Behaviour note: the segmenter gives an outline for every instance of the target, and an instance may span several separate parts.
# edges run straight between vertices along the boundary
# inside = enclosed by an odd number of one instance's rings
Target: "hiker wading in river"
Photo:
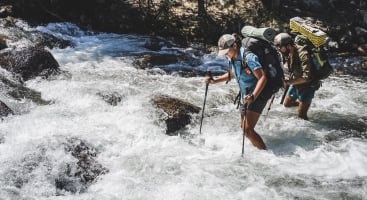
[[[210,77],[205,77],[205,83],[213,84],[226,81],[234,78],[236,79],[240,89],[240,101],[241,105],[240,109],[241,117],[241,127],[244,133],[254,146],[260,149],[267,149],[261,137],[254,129],[258,121],[262,111],[266,105],[268,98],[263,98],[261,94],[265,86],[267,79],[260,63],[258,56],[253,53],[247,53],[245,57],[246,61],[246,68],[242,67],[243,54],[244,50],[241,46],[241,38],[236,34],[225,34],[220,37],[218,44],[219,50],[218,55],[223,56],[225,55],[229,61],[231,67],[228,72],[220,76],[210,79]]]

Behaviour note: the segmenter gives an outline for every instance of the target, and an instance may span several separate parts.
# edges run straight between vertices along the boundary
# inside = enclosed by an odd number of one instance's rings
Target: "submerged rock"
[[[41,185],[50,190],[48,193],[54,195],[63,195],[67,193],[80,193],[86,191],[87,188],[96,181],[99,176],[108,172],[108,170],[95,160],[98,153],[96,149],[89,144],[77,138],[68,138],[64,144],[53,143],[53,141],[49,141],[39,144],[21,152],[15,153],[13,160],[9,161],[0,172],[0,183],[10,188],[27,190],[27,188],[32,188],[36,186]],[[60,148],[64,148],[64,154],[60,156],[60,154],[55,155],[55,151],[61,154]],[[0,144],[5,140],[0,133]],[[17,193],[13,199],[22,199]],[[4,194],[2,190],[0,194]]]
[[[46,155],[44,149],[36,149],[38,150],[28,152],[23,155],[17,160],[10,163],[11,167],[4,169],[4,170],[0,177],[0,182],[2,182],[9,186],[12,186],[19,189],[30,183],[37,175],[35,171],[38,169],[48,165],[48,159]]]
[[[66,163],[65,168],[61,171],[59,175],[55,180],[55,185],[58,191],[58,194],[62,194],[62,191],[66,191],[74,193],[80,192],[84,192],[97,178],[99,176],[108,172],[108,169],[104,167],[99,163],[95,159],[98,153],[96,149],[86,142],[76,138],[70,138],[65,145],[65,151],[70,152],[72,156],[76,159],[76,163],[72,162],[70,163]]]
[[[118,94],[120,93],[115,92],[111,93],[106,93],[108,92],[104,93],[101,92],[96,94],[101,97],[102,97],[103,100],[109,104],[113,106],[117,106],[117,104],[121,102],[124,97],[125,96]]]

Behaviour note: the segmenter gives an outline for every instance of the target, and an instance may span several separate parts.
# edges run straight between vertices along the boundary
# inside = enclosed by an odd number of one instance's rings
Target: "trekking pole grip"
[[[210,70],[209,69],[206,73],[206,77],[207,76],[211,79],[209,80],[214,80],[212,74]]]

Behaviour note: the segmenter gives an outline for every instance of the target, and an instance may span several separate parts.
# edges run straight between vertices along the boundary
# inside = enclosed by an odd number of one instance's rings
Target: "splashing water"
[[[153,73],[148,70],[138,70],[132,66],[132,56],[151,52],[142,45],[151,38],[145,36],[85,33],[70,24],[51,24],[39,29],[76,42],[75,47],[50,50],[66,74],[48,80],[36,79],[27,82],[27,86],[41,92],[43,98],[55,102],[45,106],[34,106],[22,114],[5,118],[0,125],[0,199],[170,199],[204,200],[223,199],[367,199],[367,132],[366,99],[367,87],[365,82],[348,76],[328,78],[317,92],[309,112],[310,121],[296,119],[296,108],[287,109],[278,103],[283,92],[278,92],[268,115],[266,107],[256,128],[268,147],[267,151],[259,151],[245,139],[245,156],[241,157],[242,137],[239,125],[239,113],[229,96],[237,90],[236,83],[210,85],[207,100],[202,130],[205,144],[201,146],[192,145],[185,137],[165,135],[165,125],[158,118],[150,100],[155,94],[165,94],[185,100],[201,107],[204,98],[205,88],[203,77],[182,78],[163,73]],[[64,144],[72,138],[77,138],[90,144],[99,152],[95,160],[109,170],[100,176],[84,191],[74,192],[58,192],[55,186],[55,180],[65,169],[65,164],[76,160],[64,149]],[[204,64],[197,68],[204,70],[209,69],[221,72],[227,69],[209,62],[218,61],[214,55],[205,55],[203,59]],[[118,93],[121,97],[121,101],[115,107],[105,102],[98,93]],[[197,136],[199,131],[200,113],[182,133]],[[166,47],[162,51],[185,51],[185,49]]]

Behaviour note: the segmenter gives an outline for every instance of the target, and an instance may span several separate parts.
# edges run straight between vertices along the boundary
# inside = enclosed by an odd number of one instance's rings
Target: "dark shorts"
[[[288,90],[288,91],[287,95],[293,100],[298,100],[303,103],[308,103],[309,105],[314,97],[314,96],[316,89],[312,87],[304,87],[300,89],[298,89],[295,87],[291,85]]]
[[[247,111],[248,110],[261,114],[266,105],[268,100],[270,97],[268,98],[261,95],[255,100],[255,101],[248,105]],[[245,113],[245,107],[242,103],[240,109],[241,115],[244,115]]]

